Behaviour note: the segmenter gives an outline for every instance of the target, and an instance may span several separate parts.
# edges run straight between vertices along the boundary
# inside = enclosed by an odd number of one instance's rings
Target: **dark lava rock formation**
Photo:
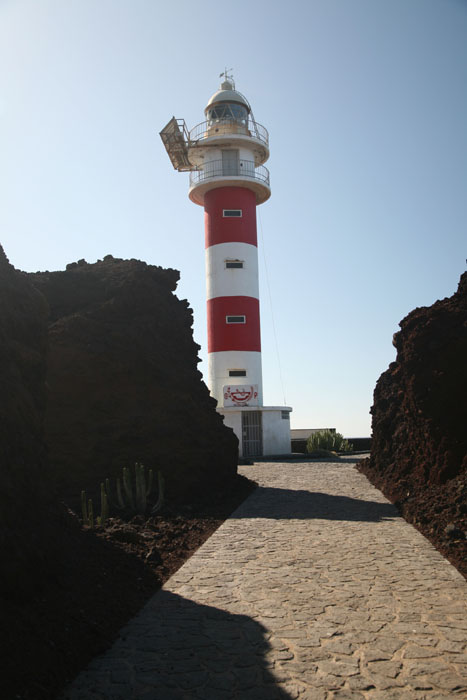
[[[44,294],[50,307],[48,365],[47,371],[48,397],[45,425],[50,464],[60,495],[74,506],[82,488],[94,494],[103,478],[120,476],[122,468],[138,462],[164,473],[168,502],[187,501],[204,493],[211,496],[231,483],[237,472],[237,439],[219,415],[197,368],[197,347],[192,338],[192,312],[186,300],[181,301],[173,294],[179,278],[178,271],[148,265],[138,260],[121,260],[108,256],[94,265],[82,261],[68,265],[66,271],[29,274],[30,281]]]
[[[24,276],[12,267],[0,245],[0,552],[0,591],[14,596],[29,587],[30,574],[46,554],[35,529],[29,529],[31,522],[40,519],[44,510],[47,491],[44,481],[44,472],[46,464],[43,434],[43,423],[45,408],[45,379],[46,373],[45,354],[47,339],[47,305],[43,297]]]
[[[82,540],[84,536],[75,518],[56,500],[48,471],[43,429],[46,400],[46,359],[48,306],[45,299],[26,276],[12,268],[0,246],[0,630],[0,657],[2,661],[2,698],[40,698],[37,678],[53,644],[63,640],[50,640],[45,630],[50,618],[50,609],[40,610],[52,589],[55,600],[58,593],[69,590],[67,583],[83,573],[77,566],[70,577],[70,569],[76,561],[86,561]],[[31,695],[23,695],[21,691],[25,682],[35,687]],[[62,616],[60,628],[65,629]]]
[[[414,309],[400,324],[401,330],[393,337],[398,357],[379,378],[374,394],[374,404],[371,410],[373,433],[371,458],[362,464],[362,470],[401,510],[404,516],[436,543],[443,552],[467,574],[467,563],[459,564],[467,550],[465,536],[467,522],[467,273],[463,273],[456,294],[427,307]]]
[[[2,661],[2,699],[49,700],[94,656],[106,650],[119,630],[157,588],[239,503],[249,489],[236,478],[237,439],[224,425],[197,369],[197,348],[191,336],[192,315],[187,303],[173,296],[179,274],[137,262],[107,259],[94,265],[71,264],[65,272],[26,274],[13,269],[0,246],[0,630],[0,657]],[[112,533],[82,528],[78,519],[59,499],[78,506],[80,489],[98,490],[101,478],[114,476],[136,461],[163,470],[167,480],[167,508],[155,518],[151,558],[142,547],[112,539]],[[131,527],[143,544],[145,521],[138,515]]]

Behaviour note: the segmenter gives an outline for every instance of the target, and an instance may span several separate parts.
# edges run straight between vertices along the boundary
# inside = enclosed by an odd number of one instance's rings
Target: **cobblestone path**
[[[261,485],[122,631],[120,639],[106,655],[97,659],[77,678],[64,697],[73,700],[118,699],[161,700],[275,700],[369,699],[377,700],[467,697],[467,581],[411,526],[401,519],[392,505],[349,463],[260,463],[240,470]]]

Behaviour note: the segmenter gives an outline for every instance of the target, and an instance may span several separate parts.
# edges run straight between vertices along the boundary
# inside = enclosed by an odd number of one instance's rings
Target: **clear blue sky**
[[[232,67],[237,88],[249,98],[255,118],[270,131],[272,198],[259,208],[264,396],[267,405],[292,405],[292,427],[333,426],[348,436],[369,435],[372,394],[377,379],[396,355],[390,342],[400,320],[411,310],[454,293],[467,256],[467,2],[460,0],[316,0],[284,2],[245,0],[227,4],[216,1],[167,3],[148,0],[0,0],[0,241],[14,266],[25,271],[56,270],[83,257],[91,263],[109,253],[181,270],[178,295],[189,300],[195,315],[194,334],[206,365],[206,336],[203,210],[187,200],[188,176],[173,171],[158,134],[172,115],[184,118],[190,128],[203,120],[206,102],[219,85],[219,72]],[[275,324],[283,382],[279,373],[272,318]],[[272,304],[271,312],[263,253],[266,257]]]

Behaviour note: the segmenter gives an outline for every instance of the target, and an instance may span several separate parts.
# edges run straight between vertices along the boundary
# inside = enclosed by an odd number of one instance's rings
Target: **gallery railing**
[[[252,179],[264,183],[269,187],[270,185],[270,178],[268,169],[264,166],[255,167],[254,161],[244,160],[239,160],[235,162],[219,160],[206,162],[201,170],[195,170],[190,172],[190,187],[212,178],[223,177],[236,177]]]
[[[194,142],[215,136],[227,134],[233,134],[246,135],[256,139],[268,145],[269,139],[268,132],[265,127],[257,123],[252,118],[244,119],[225,119],[221,118],[202,122],[189,131],[189,142]]]

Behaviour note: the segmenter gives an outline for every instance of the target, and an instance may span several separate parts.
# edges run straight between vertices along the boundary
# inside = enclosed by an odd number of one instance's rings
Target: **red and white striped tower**
[[[278,412],[288,419],[289,407],[263,407],[256,214],[256,206],[270,198],[269,172],[264,165],[269,156],[268,131],[255,121],[248,101],[235,87],[233,80],[225,75],[225,80],[210,99],[205,109],[206,120],[188,132],[184,120],[173,118],[160,133],[175,169],[190,171],[189,198],[204,207],[207,293],[208,353],[208,387],[218,402],[218,410],[225,415],[225,421],[244,439],[246,427],[253,425],[259,437],[251,442],[250,454],[263,453],[263,429],[262,412],[267,410],[269,423]],[[286,451],[290,451],[290,431],[288,426],[288,443]]]
[[[254,394],[247,400],[248,405],[262,405],[262,378],[256,215],[256,206],[270,197],[269,174],[263,164],[269,156],[267,131],[252,119],[250,106],[245,97],[235,90],[231,80],[225,80],[218,91],[211,97],[205,110],[207,120],[197,127],[194,136],[197,143],[190,150],[190,160],[195,161],[200,169],[191,173],[189,195],[191,200],[204,206],[206,259],[208,345],[208,387],[220,406],[224,405],[226,387],[230,387],[230,396],[246,399],[245,391]]]

